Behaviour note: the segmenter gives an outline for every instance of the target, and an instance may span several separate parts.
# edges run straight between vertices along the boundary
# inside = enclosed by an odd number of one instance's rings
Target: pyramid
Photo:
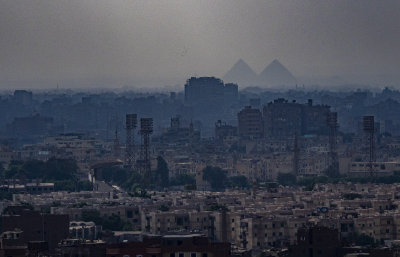
[[[248,64],[241,59],[239,59],[234,65],[226,74],[223,78],[224,82],[227,83],[235,83],[239,85],[240,86],[248,86],[255,85],[257,81],[257,74],[250,68]]]
[[[292,75],[288,69],[284,66],[276,59],[275,59],[259,74],[258,79],[258,84],[262,86],[274,87],[279,86],[288,86],[297,84],[296,78]]]

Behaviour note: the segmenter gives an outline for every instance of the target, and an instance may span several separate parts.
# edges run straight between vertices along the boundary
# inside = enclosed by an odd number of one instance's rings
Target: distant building
[[[263,135],[263,125],[262,114],[260,110],[251,108],[251,106],[246,106],[245,108],[241,110],[238,114],[238,128],[239,136],[243,138],[261,138]]]
[[[326,105],[313,105],[312,101],[310,98],[307,104],[301,104],[294,102],[296,101],[290,102],[282,98],[275,100],[264,107],[263,111],[264,131],[264,136],[268,138],[285,138],[293,136],[296,133],[300,135],[314,134],[319,135],[327,135],[329,131],[327,120],[330,107]]]
[[[264,106],[263,112],[264,130],[264,135],[269,138],[285,138],[293,136],[296,132],[299,133],[301,129],[302,125],[302,115],[301,105],[295,102],[289,102],[284,99],[277,99],[272,103],[268,103],[268,105]]]
[[[181,117],[178,116],[171,118],[171,123],[170,128],[167,129],[160,137],[160,141],[165,144],[174,144],[193,143],[198,142],[200,139],[200,131],[196,130],[195,129],[193,123],[191,122],[188,127],[182,127],[181,124],[180,118]]]
[[[16,117],[11,124],[7,125],[7,130],[9,135],[12,136],[26,137],[44,135],[55,134],[62,131],[62,127],[58,127],[54,125],[54,121],[52,117],[47,117],[37,114],[33,116],[21,117]]]
[[[14,93],[14,101],[19,104],[24,105],[31,105],[32,103],[32,92],[24,90],[15,90]]]
[[[230,104],[238,100],[238,86],[232,83],[224,84],[222,80],[214,77],[193,77],[189,79],[185,85],[185,104],[189,105],[206,104]]]
[[[219,141],[223,141],[225,139],[229,137],[233,137],[237,136],[238,132],[238,128],[235,126],[229,125],[225,123],[224,123],[220,120],[218,120],[215,124],[215,139]]]
[[[0,185],[0,191],[3,191],[13,193],[21,193],[23,192],[31,194],[39,194],[43,193],[52,192],[54,191],[54,183],[40,183],[36,182],[34,183],[18,184],[12,183],[14,184],[4,184]]]

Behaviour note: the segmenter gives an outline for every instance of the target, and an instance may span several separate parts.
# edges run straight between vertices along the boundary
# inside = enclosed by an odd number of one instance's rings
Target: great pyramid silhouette
[[[271,62],[258,76],[246,62],[241,59],[239,59],[235,64],[226,74],[223,78],[224,82],[236,83],[240,86],[245,87],[251,86],[270,87],[285,86],[289,86],[297,84],[296,78],[292,75],[290,71],[276,59]]]
[[[252,70],[248,64],[241,59],[240,58],[226,74],[223,78],[224,82],[232,83],[236,83],[242,86],[248,86],[255,85],[257,82],[257,78],[258,80],[257,74]]]
[[[296,79],[287,68],[280,63],[277,59],[275,59],[260,73],[258,82],[260,86],[276,86],[289,85],[293,85],[297,84]]]

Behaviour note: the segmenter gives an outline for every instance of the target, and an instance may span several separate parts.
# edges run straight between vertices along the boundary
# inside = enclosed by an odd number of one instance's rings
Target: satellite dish
[[[328,207],[324,207],[320,208],[321,213],[328,213],[329,209]]]

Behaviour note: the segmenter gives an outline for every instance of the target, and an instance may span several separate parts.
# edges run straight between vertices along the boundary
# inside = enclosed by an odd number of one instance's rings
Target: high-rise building
[[[32,99],[33,95],[32,92],[24,90],[15,90],[14,93],[14,101],[19,104],[24,105],[29,105],[32,103]]]
[[[230,104],[234,102],[238,99],[238,85],[231,83],[224,84],[222,80],[214,77],[193,77],[189,79],[185,85],[185,104],[190,106],[201,104],[217,104],[221,106],[221,104]]]
[[[245,108],[241,110],[238,114],[238,129],[239,135],[243,138],[261,138],[263,135],[263,129],[262,114],[260,110],[251,108],[251,106],[246,106]]]
[[[301,134],[302,124],[302,110],[301,105],[295,102],[289,102],[284,99],[277,99],[272,103],[268,103],[268,105],[264,106],[263,110],[264,132],[264,136],[270,138],[283,138],[292,137],[296,133]]]
[[[327,122],[328,115],[330,112],[330,107],[326,105],[313,105],[312,101],[310,98],[307,104],[299,104],[294,101],[290,102],[287,100],[281,98],[276,100],[275,100],[264,107],[263,111],[264,131],[264,136],[268,138],[284,138],[291,137],[296,133],[300,135],[314,134],[319,135],[329,135],[329,128]]]

